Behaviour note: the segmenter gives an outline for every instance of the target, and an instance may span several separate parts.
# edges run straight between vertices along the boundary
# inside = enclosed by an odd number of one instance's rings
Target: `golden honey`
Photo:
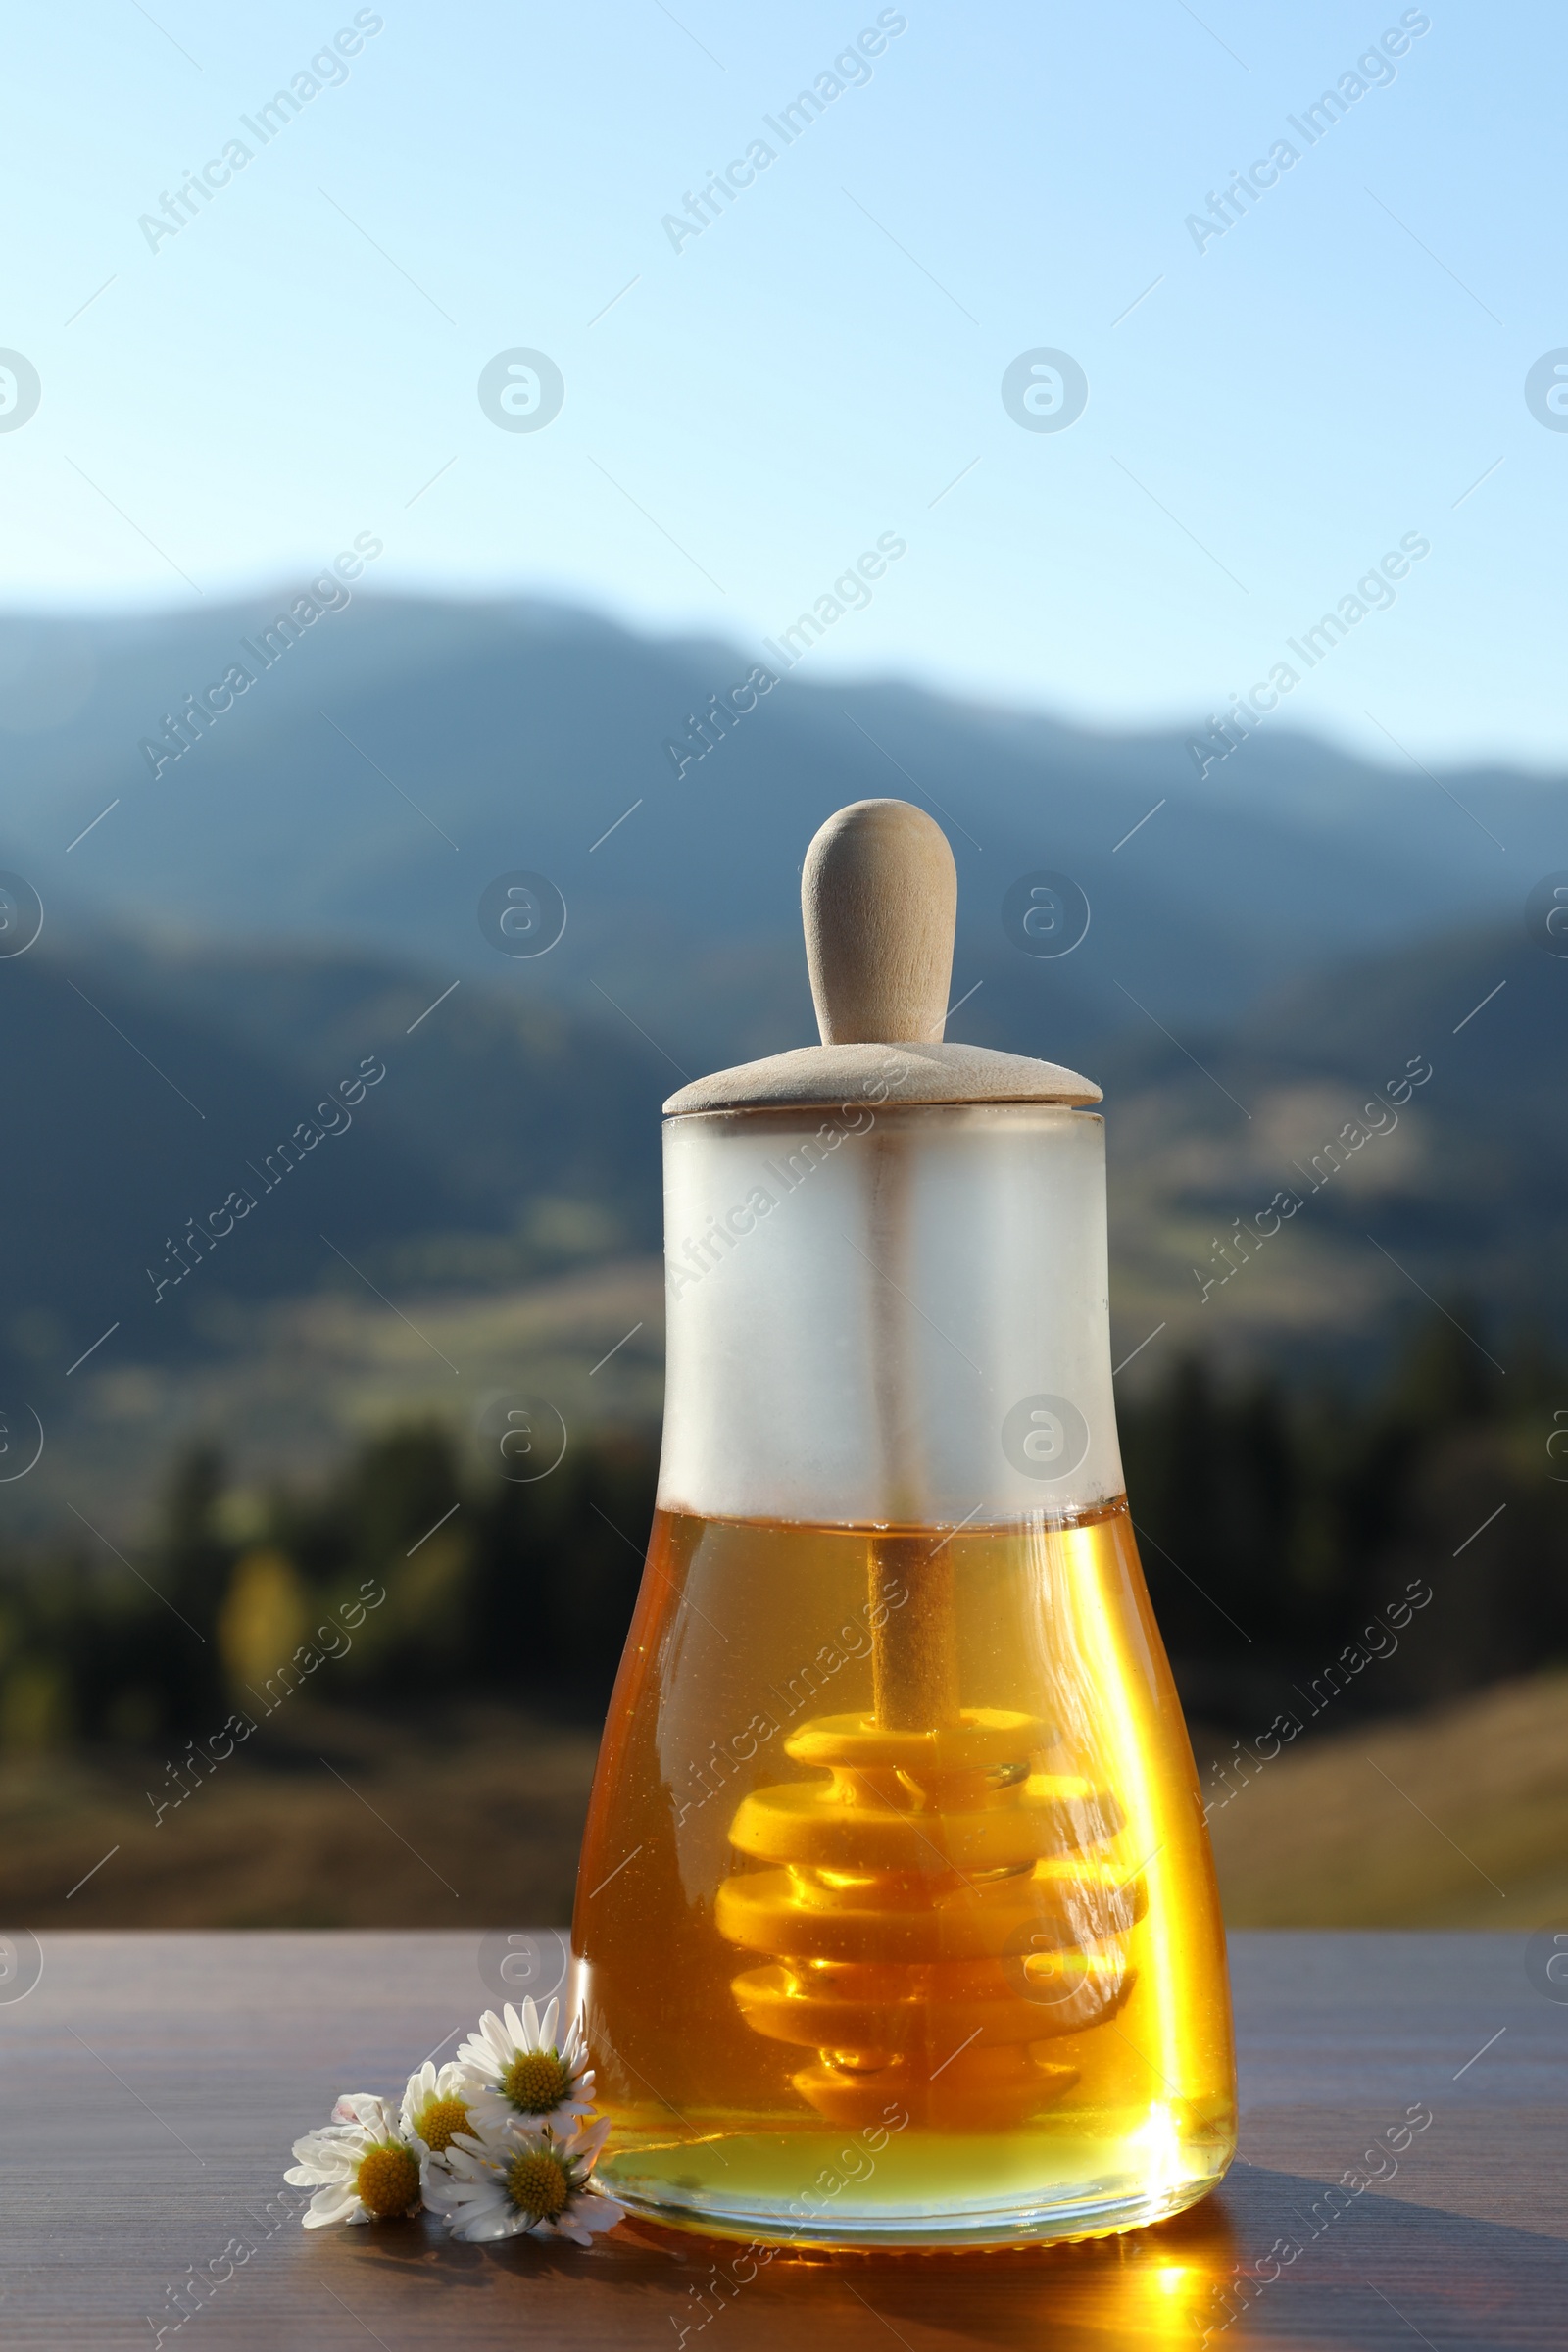
[[[601,2103],[615,2127],[599,2174],[635,2211],[716,2233],[842,2245],[1000,2243],[1123,2229],[1179,2211],[1216,2182],[1235,2149],[1234,2080],[1222,1930],[1192,1754],[1145,1591],[1124,1500],[1062,1521],[881,1529],[659,1515],[595,1785],[572,1932]]]

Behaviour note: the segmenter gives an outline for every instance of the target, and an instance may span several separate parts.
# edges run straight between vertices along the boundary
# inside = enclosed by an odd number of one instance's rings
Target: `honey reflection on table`
[[[1233,2307],[1231,2291],[1244,2255],[1223,2189],[1165,2224],[1092,2240],[968,2253],[861,2253],[759,2246],[750,2250],[639,2222],[625,2223],[620,2236],[671,2258],[684,2290],[684,2310],[677,2291],[673,2341],[692,2343],[727,2312],[754,2312],[760,2339],[774,2343],[781,2319],[838,2341],[837,2322],[857,2303],[897,2334],[940,2332],[945,2341],[1075,2352],[1121,2346],[1196,2352],[1209,2332],[1218,2333]],[[1243,2320],[1227,2332],[1232,2352],[1240,2352],[1248,2332]],[[720,2336],[740,2349],[751,2335],[744,2327]]]

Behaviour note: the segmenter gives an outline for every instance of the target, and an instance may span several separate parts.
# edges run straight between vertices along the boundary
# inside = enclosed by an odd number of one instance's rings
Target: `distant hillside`
[[[43,1415],[51,1446],[36,1474],[0,1490],[0,1535],[58,1521],[65,1503],[133,1521],[176,1443],[213,1430],[241,1463],[302,1466],[397,1414],[464,1415],[448,1358],[482,1388],[520,1380],[558,1394],[576,1419],[658,1420],[662,1357],[660,1104],[669,1078],[657,1054],[623,1023],[365,955],[152,949],[122,938],[90,958],[37,953],[0,966],[13,1122],[0,1170],[9,1280],[0,1315],[0,1402]],[[1432,939],[1299,985],[1224,1034],[1189,1028],[1181,1050],[1151,1020],[1084,1056],[1104,1087],[1110,1205],[1112,1343],[1125,1399],[1164,1381],[1182,1352],[1309,1379],[1330,1368],[1363,1388],[1385,1363],[1390,1340],[1443,1303],[1505,1368],[1522,1331],[1568,1338],[1568,1109],[1559,1085],[1568,967],[1502,931]],[[257,1203],[175,1281],[187,1219],[209,1220],[238,1187]],[[305,1121],[341,1126],[269,1180],[269,1161]],[[353,1107],[320,1108],[365,1060],[387,1072]],[[1399,1102],[1409,1063],[1432,1074]]]
[[[953,1035],[1074,1060],[1105,1087],[1111,1196],[1113,1343],[1134,1391],[1181,1349],[1365,1370],[1371,1338],[1437,1298],[1467,1321],[1568,1323],[1568,1234],[1559,1180],[1568,1135],[1558,1081],[1568,965],[1525,944],[1519,912],[1532,882],[1568,860],[1568,788],[1514,776],[1388,774],[1289,734],[1260,734],[1199,779],[1181,736],[1112,738],[890,684],[836,685],[795,670],[678,779],[664,746],[752,662],[723,643],[655,643],[559,606],[375,601],[360,594],[261,669],[250,692],[155,780],[138,747],[270,616],[268,608],[101,622],[0,618],[8,784],[0,856],[31,874],[49,909],[39,946],[0,964],[0,1017],[13,1119],[0,1168],[9,1273],[0,1310],[0,1405],[28,1405],[62,1435],[86,1413],[100,1469],[191,1424],[218,1391],[284,1439],[307,1411],[326,1430],[372,1408],[379,1339],[299,1352],[313,1298],[337,1288],[390,1330],[416,1298],[447,1320],[595,1264],[646,1267],[660,1240],[658,1103],[681,1077],[813,1035],[799,929],[798,864],[813,826],[844,800],[890,792],[925,800],[952,838],[961,877]],[[477,899],[495,875],[524,867],[553,877],[568,908],[564,935],[540,958],[503,956],[479,931]],[[1061,959],[1024,955],[1000,920],[1010,881],[1043,866],[1077,877],[1093,907],[1088,936]],[[1412,1060],[1433,1075],[1353,1151],[1341,1132]],[[585,1381],[602,1336],[591,1311],[559,1355]],[[365,1064],[387,1072],[352,1103],[320,1108]],[[12,1517],[45,1490],[2,1490]],[[217,1245],[185,1239],[218,1211]]]
[[[271,1295],[310,1279],[298,1243],[337,1214],[357,1246],[451,1230],[513,1233],[522,1203],[554,1199],[562,1244],[514,1253],[512,1274],[658,1240],[658,1105],[676,1075],[611,1004],[596,1016],[519,995],[493,974],[461,980],[392,958],[288,945],[223,952],[117,935],[80,954],[39,949],[0,966],[0,1003],[19,1124],[3,1180],[12,1210],[33,1239],[14,1276],[13,1301],[89,1311],[120,1265],[147,1258],[215,1194],[219,1200],[342,1079],[368,1057],[389,1070],[311,1168],[358,1167],[339,1206],[336,1176],[313,1205],[296,1187],[222,1258],[221,1288]],[[1303,1204],[1279,1260],[1308,1236],[1346,1238],[1385,1211],[1439,1277],[1494,1292],[1516,1243],[1537,1248],[1533,1281],[1554,1291],[1558,1262],[1538,1252],[1556,1228],[1568,1114],[1556,1073],[1568,1023],[1568,960],[1544,956],[1510,928],[1442,936],[1349,962],[1250,1005],[1226,1029],[1190,1026],[1179,1043],[1135,1006],[1122,1033],[1090,1041],[1092,1072],[1105,1089],[1124,1277],[1156,1266],[1190,1217],[1223,1236],[1238,1217],[1248,1231],[1283,1185]],[[1349,1117],[1414,1062],[1432,1069],[1366,1146],[1314,1161]],[[1256,1275],[1214,1286],[1208,1319],[1269,1283],[1268,1250],[1254,1246]],[[956,1016],[954,1034],[981,1035],[978,999]]]
[[[8,786],[0,851],[43,891],[55,924],[96,931],[106,909],[133,922],[172,921],[206,936],[324,941],[487,978],[523,1004],[549,996],[607,1013],[606,992],[674,1064],[695,1071],[811,1036],[799,946],[796,876],[810,832],[841,802],[889,792],[924,801],[950,830],[962,884],[955,996],[974,990],[968,1035],[1070,1057],[1150,1004],[1168,1024],[1229,1025],[1257,996],[1294,977],[1446,925],[1516,914],[1532,882],[1566,860],[1563,782],[1457,771],[1439,783],[1392,751],[1386,771],[1296,735],[1262,731],[1199,778],[1183,733],[1111,737],[892,684],[836,683],[812,674],[809,656],[678,778],[665,747],[760,657],[720,642],[650,642],[577,611],[542,604],[381,601],[358,591],[347,609],[324,613],[155,781],[140,749],[273,617],[277,599],[210,613],[92,620],[0,619]],[[570,914],[562,943],[538,962],[508,963],[481,939],[474,908],[492,877],[520,867],[544,871],[564,892]],[[1001,901],[1016,875],[1065,869],[1087,890],[1094,915],[1084,944],[1059,962],[1026,957],[1002,933]]]
[[[1336,1735],[1231,1773],[1236,1793],[1209,1817],[1226,1915],[1233,1927],[1424,1927],[1520,1931],[1568,1922],[1568,1677],[1561,1672],[1504,1684],[1422,1718]]]
[[[40,1926],[447,1926],[458,1907],[418,1855],[435,1852],[477,1926],[501,1917],[566,1926],[596,1747],[594,1732],[473,1708],[424,1721],[401,1709],[395,1723],[312,1707],[301,1697],[291,1747],[242,1752],[185,1815],[152,1829],[145,1786],[167,1787],[163,1757],[44,1755],[0,1766],[0,1900]],[[1556,1677],[1504,1685],[1441,1712],[1282,1752],[1211,1823],[1225,1914],[1230,1927],[1539,1929],[1568,1922],[1568,1689]],[[109,1849],[117,1858],[66,1910],[62,1893]],[[321,1764],[326,1749],[347,1769],[362,1801]]]
[[[13,1127],[0,1173],[0,1206],[12,1244],[0,1350],[12,1390],[64,1410],[118,1363],[200,1364],[214,1348],[258,1347],[229,1310],[342,1285],[371,1313],[387,1312],[373,1294],[484,1295],[606,1259],[653,1253],[661,1238],[659,1105],[673,1074],[611,1005],[600,1016],[366,954],[151,948],[123,936],[81,956],[39,948],[0,967]],[[1231,1356],[1364,1357],[1367,1335],[1440,1300],[1476,1299],[1492,1333],[1510,1320],[1568,1328],[1568,1111],[1558,1079],[1568,1005],[1568,962],[1543,955],[1510,929],[1430,939],[1319,976],[1253,1007],[1227,1033],[1189,1027],[1179,1047],[1151,1016],[1085,1057],[1106,1092],[1116,1360],[1160,1330],[1127,1371],[1134,1387],[1184,1346]],[[237,1192],[255,1200],[216,1246],[180,1242]],[[116,1321],[116,1343],[66,1386],[66,1369]],[[374,1067],[387,1074],[333,1112],[334,1088]],[[303,1126],[322,1141],[270,1159]],[[982,1030],[972,1004],[955,1022],[958,1035]],[[1432,1072],[1419,1087],[1399,1083],[1409,1064]]]
[[[369,1298],[366,1284],[508,1282],[659,1242],[658,1115],[664,1083],[652,1053],[632,1034],[548,1004],[517,1005],[466,982],[440,1003],[448,978],[376,959],[284,949],[236,956],[51,954],[43,941],[32,955],[0,963],[0,1006],[11,1116],[0,1183],[8,1260],[0,1348],[10,1390],[60,1408],[116,1362],[201,1358],[229,1306],[342,1284]],[[117,1322],[115,1341],[66,1389],[67,1367]]]
[[[1568,1036],[1568,961],[1543,954],[1511,928],[1445,936],[1348,963],[1257,1005],[1228,1034],[1186,1033],[1191,1059],[1153,1027],[1110,1045],[1094,1071],[1105,1089],[1111,1190],[1113,1298],[1120,1341],[1129,1348],[1164,1320],[1159,1348],[1280,1357],[1282,1341],[1363,1359],[1366,1334],[1444,1302],[1480,1336],[1533,1323],[1560,1334],[1568,1327],[1568,1105],[1560,1078]],[[1400,1080],[1430,1068],[1423,1084]]]

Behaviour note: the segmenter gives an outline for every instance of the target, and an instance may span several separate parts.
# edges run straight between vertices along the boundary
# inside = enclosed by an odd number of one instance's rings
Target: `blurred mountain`
[[[222,1306],[338,1285],[368,1298],[390,1285],[515,1281],[659,1242],[658,1111],[664,1085],[656,1057],[636,1037],[546,1004],[523,1005],[403,964],[291,948],[223,955],[100,943],[90,956],[53,952],[0,961],[0,1009],[12,1117],[0,1176],[8,1258],[0,1348],[13,1383],[65,1397],[66,1368],[113,1323],[122,1326],[113,1356],[154,1361],[200,1352]]]
[[[0,1211],[10,1246],[0,1336],[0,1406],[21,1402],[85,1440],[5,1494],[9,1520],[70,1493],[117,1511],[142,1494],[172,1443],[211,1427],[239,1457],[301,1462],[392,1416],[469,1413],[483,1388],[525,1380],[582,1420],[658,1418],[661,1331],[659,1105],[669,1076],[658,1053],[623,1023],[374,956],[285,945],[229,952],[103,936],[90,955],[39,949],[0,965],[11,1120],[0,1175]],[[1508,1327],[1568,1330],[1568,1107],[1558,1078],[1568,1001],[1568,962],[1540,953],[1509,926],[1429,938],[1291,985],[1224,1030],[1190,1025],[1179,1043],[1152,1018],[1107,1039],[1087,1058],[1106,1094],[1114,1348],[1133,1391],[1166,1376],[1174,1351],[1373,1378],[1397,1328],[1442,1303],[1494,1358]],[[233,1191],[255,1202],[215,1245],[189,1239]]]
[[[353,596],[261,659],[254,649],[299,591],[199,615],[0,620],[0,705],[9,778],[0,851],[41,890],[57,934],[92,935],[108,917],[217,940],[322,942],[487,979],[523,1005],[551,999],[643,1032],[669,1070],[710,1068],[813,1035],[799,945],[796,875],[810,832],[842,802],[890,792],[923,801],[946,825],[961,870],[955,998],[974,990],[968,1035],[1070,1058],[1149,1005],[1170,1026],[1233,1024],[1263,995],[1342,959],[1462,922],[1516,915],[1532,882],[1564,860],[1565,785],[1497,771],[1429,775],[1391,744],[1389,771],[1266,724],[1200,779],[1183,734],[1101,735],[904,686],[813,679],[809,655],[679,779],[665,746],[760,658],[716,641],[651,641],[568,608],[522,600],[470,604]],[[533,962],[505,959],[480,935],[475,906],[487,882],[515,868],[545,872],[564,895],[569,917],[559,947]],[[1004,938],[1000,906],[1014,878],[1045,867],[1073,875],[1094,908],[1089,934],[1070,957],[1036,962]],[[255,683],[155,780],[141,746],[237,661]]]
[[[1519,915],[1532,883],[1568,862],[1568,789],[1506,772],[1389,772],[1266,727],[1200,778],[1182,734],[1108,737],[900,685],[813,680],[808,656],[679,779],[665,747],[753,665],[733,645],[652,641],[558,605],[377,600],[358,594],[260,659],[264,631],[293,596],[190,616],[0,620],[1,861],[27,875],[47,907],[38,946],[0,963],[0,1016],[11,1117],[1,1162],[0,1396],[90,1441],[49,1458],[126,1495],[169,1442],[210,1421],[283,1457],[393,1411],[443,1409],[451,1359],[500,1378],[528,1363],[586,1415],[658,1413],[659,1101],[684,1077],[814,1035],[799,933],[798,865],[814,826],[844,801],[892,792],[929,805],[953,840],[961,881],[952,1035],[1073,1060],[1106,1088],[1115,1339],[1127,1385],[1159,1378],[1174,1349],[1368,1373],[1390,1328],[1437,1298],[1492,1352],[1507,1321],[1568,1324],[1568,1235],[1560,1185],[1568,1119],[1558,1084],[1568,965],[1527,944]],[[1007,886],[1041,867],[1075,877],[1093,907],[1082,945],[1056,960],[1024,955],[1002,928]],[[475,913],[487,883],[519,867],[549,875],[568,908],[560,944],[532,960],[498,954]],[[240,658],[257,672],[249,690],[155,780],[140,745]],[[214,1244],[189,1238],[234,1196],[254,1201]],[[41,1505],[43,1474],[0,1489],[7,1513]],[[1431,1077],[1391,1103],[1389,1083],[1429,1062]]]
[[[1368,1338],[1428,1312],[1435,1299],[1493,1348],[1502,1328],[1562,1332],[1568,1325],[1568,1103],[1557,1076],[1568,1032],[1568,961],[1541,952],[1510,926],[1447,934],[1346,964],[1262,1001],[1229,1033],[1189,1032],[1182,1049],[1154,1034],[1118,1040],[1095,1069],[1105,1090],[1117,1339],[1129,1348],[1163,1320],[1161,1345],[1242,1356],[1329,1354],[1363,1375],[1370,1369]]]

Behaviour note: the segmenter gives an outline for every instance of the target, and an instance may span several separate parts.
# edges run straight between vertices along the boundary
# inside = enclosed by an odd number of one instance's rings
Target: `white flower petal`
[[[525,2217],[510,2211],[482,2214],[454,2228],[454,2235],[469,2242],[493,2241],[522,2234],[527,2226]]]
[[[508,2131],[516,2119],[516,2112],[510,2100],[487,2084],[476,2084],[467,2094],[467,2103],[470,2120],[482,2138],[494,2138]]]
[[[302,2226],[308,2229],[327,2227],[355,2217],[364,2218],[364,2210],[351,2190],[321,2189],[302,2218]]]
[[[356,2184],[360,2166],[368,2149],[389,2144],[402,2147],[417,2161],[421,2144],[397,2122],[387,2101],[372,2093],[350,2093],[335,2103],[332,2122],[298,2138],[292,2149],[297,2163],[285,2172],[284,2179],[292,2186],[315,2186],[318,2192],[302,2220],[306,2228],[320,2228],[339,2221],[365,2222],[373,2218],[358,2199]]]
[[[595,2123],[579,2130],[568,2144],[567,2151],[574,2159],[585,2160],[590,2167],[602,2151],[612,2128],[610,2118],[602,2118]]]
[[[318,2135],[308,2135],[295,2143],[293,2152],[299,2164],[286,2177],[298,2186],[349,2179],[357,2168],[359,2151],[347,2151],[331,2143],[322,2144]]]
[[[625,2218],[626,2208],[612,2197],[603,2192],[596,2191],[574,2200],[571,2210],[575,2221],[592,2232],[603,2232],[613,2229]]]
[[[482,2016],[476,2033],[460,2045],[456,2055],[459,2063],[472,2070],[485,2080],[497,2079],[508,2060],[513,2045],[508,2029],[494,2011],[487,2011]]]
[[[357,2125],[373,2132],[386,2121],[386,2104],[378,2095],[368,2093],[349,2093],[340,2097],[333,2108],[332,2121],[338,2125]]]

